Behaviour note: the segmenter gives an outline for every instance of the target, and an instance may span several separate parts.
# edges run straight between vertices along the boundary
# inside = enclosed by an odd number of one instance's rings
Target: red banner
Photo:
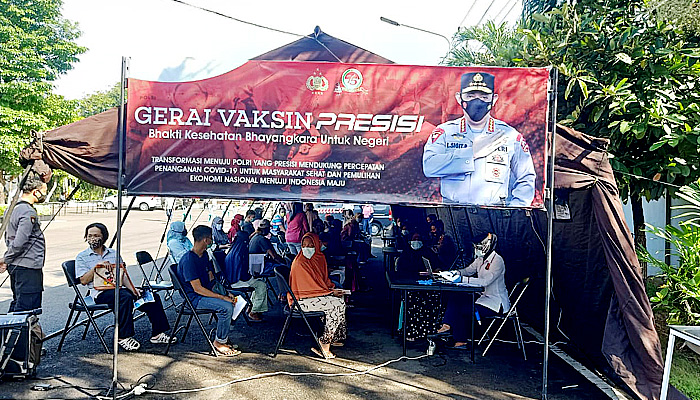
[[[168,83],[130,79],[128,86],[126,164],[128,193],[173,196],[206,196],[234,198],[328,200],[354,202],[437,204],[447,203],[519,207],[542,207],[543,199],[549,68],[440,67],[312,62],[253,61],[218,77],[192,82]]]

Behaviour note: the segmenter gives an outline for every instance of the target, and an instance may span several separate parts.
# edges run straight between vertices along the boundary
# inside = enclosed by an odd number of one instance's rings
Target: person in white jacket
[[[439,329],[438,333],[450,332],[454,339],[456,348],[466,348],[470,330],[472,312],[476,312],[480,317],[485,318],[501,313],[507,313],[511,307],[505,282],[505,264],[503,259],[496,251],[497,236],[489,232],[474,244],[476,258],[470,265],[465,268],[453,271],[447,271],[439,273],[444,277],[453,281],[484,287],[484,291],[476,301],[476,310],[472,310],[470,296],[458,293],[451,294],[448,298],[447,309],[443,322],[443,326]]]

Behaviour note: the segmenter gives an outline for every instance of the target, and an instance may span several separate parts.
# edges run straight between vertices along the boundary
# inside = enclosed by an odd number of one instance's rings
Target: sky
[[[107,89],[120,80],[122,56],[130,57],[130,77],[148,80],[185,80],[164,72],[182,68],[186,73],[208,67],[207,76],[197,75],[199,79],[220,74],[238,67],[251,58],[296,40],[299,36],[277,32],[239,22],[170,0],[122,0],[116,1],[64,0],[63,17],[78,24],[82,34],[75,42],[88,48],[71,70],[57,79],[54,92],[72,100],[98,91]],[[401,0],[356,0],[344,2],[333,1],[325,2],[302,0],[273,0],[245,2],[226,0],[185,0],[190,4],[209,9],[242,20],[300,35],[310,35],[317,25],[326,33],[380,55],[400,64],[437,65],[449,50],[448,42],[460,26],[472,26],[490,19],[516,21],[521,11],[521,0],[436,0],[418,3]],[[406,25],[437,33],[435,35],[401,26],[396,26],[380,21],[380,17],[385,17]]]

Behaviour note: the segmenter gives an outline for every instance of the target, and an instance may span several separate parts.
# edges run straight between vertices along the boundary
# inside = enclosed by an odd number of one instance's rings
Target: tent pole
[[[231,206],[233,200],[230,200],[225,209],[221,217],[222,219],[223,220],[230,207],[230,204]]]
[[[119,316],[119,304],[121,257],[121,246],[122,242],[121,238],[123,221],[121,213],[122,207],[122,195],[124,180],[124,165],[125,111],[125,90],[127,83],[126,79],[129,66],[129,58],[122,56],[121,71],[119,122],[118,120],[119,127],[118,131],[119,137],[119,159],[117,183],[118,189],[117,222],[116,243],[116,265],[114,299],[114,329],[113,352],[113,372],[111,389],[113,400],[117,400],[118,370],[118,355],[119,347],[118,342]],[[133,204],[134,196],[131,203]]]
[[[547,208],[547,228],[546,263],[545,304],[545,332],[543,363],[542,392],[542,400],[547,400],[548,380],[548,367],[549,351],[550,329],[550,308],[551,286],[552,255],[553,233],[554,201],[554,176],[556,148],[555,143],[556,131],[558,72],[557,68],[552,68],[550,77],[549,100],[550,105],[548,127],[551,135],[548,177],[549,186],[549,200]]]

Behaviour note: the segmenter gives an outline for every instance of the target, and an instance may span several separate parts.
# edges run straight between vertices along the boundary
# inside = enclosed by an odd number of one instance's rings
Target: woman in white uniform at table
[[[505,282],[505,264],[502,257],[496,253],[497,236],[491,232],[480,237],[474,245],[476,258],[470,265],[465,268],[453,271],[444,271],[439,274],[445,278],[457,282],[467,283],[471,285],[484,287],[484,291],[476,301],[476,311],[480,317],[486,318],[501,313],[507,313],[511,307]],[[460,293],[452,293],[448,294],[447,308],[442,326],[437,333],[450,332],[455,340],[454,348],[467,348],[470,332],[472,308],[471,295]]]

